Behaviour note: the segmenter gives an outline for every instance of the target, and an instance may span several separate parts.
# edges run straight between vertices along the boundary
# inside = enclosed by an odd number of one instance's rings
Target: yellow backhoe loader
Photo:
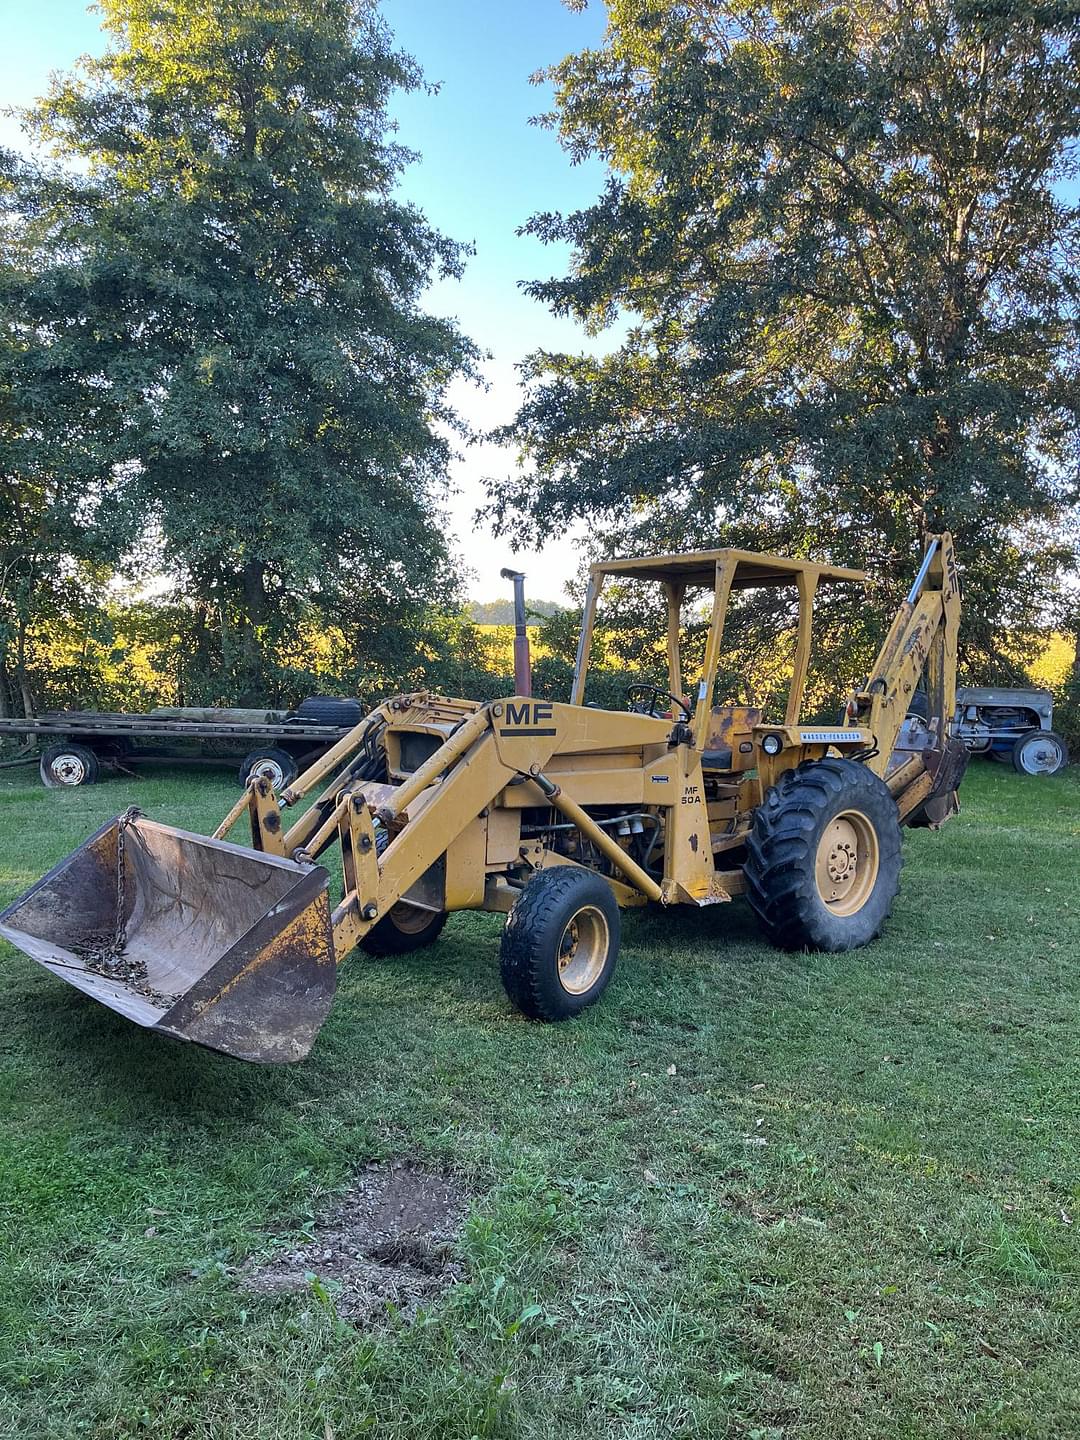
[[[960,597],[952,539],[934,537],[871,673],[835,725],[801,722],[817,587],[863,582],[862,572],[733,549],[607,562],[591,570],[570,704],[537,699],[526,693],[484,704],[416,692],[387,699],[279,795],[265,776],[256,776],[211,837],[182,831],[129,811],[103,827],[0,915],[0,933],[54,974],[141,1025],[252,1061],[289,1062],[305,1057],[334,999],[336,968],[357,946],[383,956],[434,942],[452,910],[504,911],[501,975],[511,1001],[529,1017],[554,1021],[575,1015],[601,996],[619,952],[620,907],[649,904],[707,906],[745,894],[768,938],[782,947],[841,951],[865,944],[879,935],[898,889],[902,823],[937,827],[954,812],[967,751],[951,734]],[[660,583],[667,602],[668,691],[632,686],[625,714],[586,704],[588,660],[600,589],[608,578]],[[793,586],[799,602],[794,664],[783,723],[767,723],[759,710],[714,696],[728,603],[734,591]],[[693,701],[684,697],[680,646],[684,606],[711,593],[711,624]],[[331,904],[331,875],[318,858],[336,843],[342,855],[342,898]],[[225,838],[246,814],[252,838],[243,846]],[[285,815],[322,786],[321,794],[288,826]],[[907,713],[921,683],[927,718]]]

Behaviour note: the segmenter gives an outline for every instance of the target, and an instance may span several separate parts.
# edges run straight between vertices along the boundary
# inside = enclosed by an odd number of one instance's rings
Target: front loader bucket
[[[336,978],[325,870],[137,818],[126,825],[124,836],[125,943],[119,953],[108,954],[116,929],[119,819],[109,822],[0,915],[0,934],[52,973],[140,1025],[251,1061],[282,1064],[305,1057],[334,1000]]]

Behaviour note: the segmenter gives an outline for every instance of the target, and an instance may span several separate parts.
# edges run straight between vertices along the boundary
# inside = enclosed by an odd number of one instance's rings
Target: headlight
[[[765,754],[770,756],[774,756],[778,754],[782,748],[783,744],[783,740],[781,736],[774,734],[769,734],[764,737],[762,741],[762,748]]]

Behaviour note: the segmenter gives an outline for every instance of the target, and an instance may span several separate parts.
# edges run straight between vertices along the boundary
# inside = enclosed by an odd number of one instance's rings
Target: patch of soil
[[[260,1265],[248,1265],[241,1277],[241,1288],[257,1297],[310,1292],[312,1275],[331,1284],[335,1308],[341,1318],[364,1324],[383,1314],[389,1301],[408,1319],[450,1285],[463,1278],[463,1268],[452,1255],[464,1221],[467,1197],[462,1188],[451,1178],[402,1162],[387,1166],[371,1165],[352,1184],[315,1223],[315,1238],[305,1247],[280,1253]]]

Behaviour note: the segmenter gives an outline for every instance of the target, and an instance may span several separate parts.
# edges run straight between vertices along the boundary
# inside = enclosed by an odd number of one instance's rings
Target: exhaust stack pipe
[[[501,571],[501,577],[512,581],[514,589],[515,632],[514,641],[514,674],[515,694],[531,698],[532,688],[531,662],[526,623],[526,611],[524,591],[525,574],[504,567]]]

